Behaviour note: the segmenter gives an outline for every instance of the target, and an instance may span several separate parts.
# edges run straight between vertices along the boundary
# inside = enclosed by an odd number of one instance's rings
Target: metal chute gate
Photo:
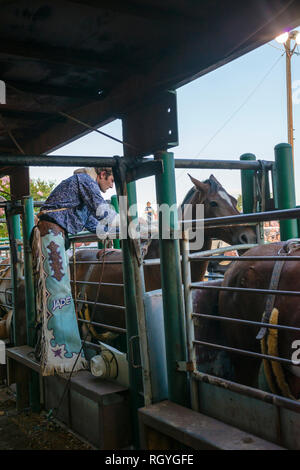
[[[161,426],[159,415],[162,411],[161,406],[172,407],[172,403],[184,409],[197,409],[212,417],[210,407],[203,408],[203,400],[197,401],[199,382],[219,390],[223,387],[240,397],[245,396],[266,401],[273,406],[298,410],[297,402],[278,397],[272,398],[270,394],[227,382],[196,370],[194,352],[195,341],[193,337],[191,298],[191,289],[208,288],[205,284],[193,285],[189,279],[189,263],[202,255],[188,255],[188,249],[182,251],[183,273],[183,286],[181,279],[179,240],[171,239],[160,241],[161,260],[144,261],[141,265],[135,254],[134,245],[130,239],[122,240],[127,343],[126,352],[132,354],[128,362],[129,392],[127,397],[125,387],[116,387],[120,396],[128,398],[110,406],[110,413],[116,417],[116,406],[123,407],[124,420],[129,419],[133,433],[131,439],[135,447],[143,446],[147,448],[150,428],[155,433]],[[162,173],[156,169],[157,203],[176,204],[174,168],[209,168],[238,169],[251,175],[253,187],[254,202],[250,203],[253,213],[204,221],[204,227],[240,224],[258,224],[258,234],[261,234],[261,223],[265,220],[282,220],[289,231],[288,237],[297,237],[299,233],[291,232],[296,224],[288,224],[291,217],[298,218],[300,211],[288,201],[280,202],[276,188],[282,184],[276,165],[277,158],[282,158],[282,151],[287,152],[285,146],[274,162],[246,161],[242,157],[240,162],[212,161],[184,159],[174,159],[172,154],[165,152],[156,156],[156,160],[161,161],[164,169]],[[28,354],[34,345],[34,327],[33,322],[34,305],[30,259],[29,235],[33,226],[33,204],[31,198],[24,198],[23,202],[15,204],[14,211],[22,214],[28,343],[24,350],[18,348],[20,344],[8,351],[9,367],[15,381],[29,377],[31,406],[39,406],[40,400],[38,366]],[[144,290],[142,270],[144,265],[161,263],[162,285],[158,303],[152,305]],[[82,384],[75,378],[65,406],[71,407],[73,423],[76,419],[74,412],[74,403],[80,404],[95,398],[95,390],[82,393]],[[58,157],[52,166],[73,164],[93,166],[101,161],[101,166],[115,166],[116,159],[102,158]],[[176,409],[173,421],[174,433],[165,428],[167,442],[176,441],[178,446],[201,446],[206,437],[198,433],[196,443],[190,439],[188,429],[184,430],[184,444],[176,430]],[[149,342],[147,318],[154,306],[161,312],[159,322],[162,341]],[[261,439],[277,442],[276,437],[262,435],[260,429],[247,429],[245,422],[232,423],[228,417],[214,413],[213,418],[230,424]],[[129,205],[136,202],[135,182],[117,181],[118,195],[122,194],[126,185]],[[62,393],[64,388],[51,378],[43,381],[44,399],[50,389],[54,400],[54,388],[58,387]],[[50,160],[43,157],[31,157],[31,165],[49,165]],[[272,206],[268,174],[270,170],[273,178],[273,198],[278,198]],[[112,438],[101,443],[104,449],[113,444],[120,445],[120,440]],[[165,388],[155,396],[153,392],[157,385],[167,385],[167,397]],[[176,221],[168,221],[171,232],[176,230]],[[80,318],[80,324],[92,324],[93,320]],[[84,285],[84,281],[78,281],[75,274],[74,286]],[[23,165],[22,155],[12,164]],[[72,240],[89,239],[88,235],[80,235]],[[155,360],[162,364],[159,371],[155,371]],[[156,375],[165,372],[164,380],[160,382]],[[281,210],[254,212],[271,207]],[[205,253],[202,260],[208,256],[216,258],[215,253]],[[77,299],[78,303],[95,302],[84,299]],[[152,356],[152,351],[159,345],[157,355]],[[77,430],[82,430],[82,423],[76,422]],[[86,344],[91,348],[102,349],[94,344]],[[243,198],[247,198],[248,194],[243,187]],[[104,406],[102,399],[97,402],[100,408]],[[124,413],[124,402],[127,406],[128,414]],[[20,364],[26,365],[25,370],[31,370],[29,375]],[[205,312],[197,314],[199,318],[205,316]],[[217,403],[223,403],[219,395]],[[83,395],[78,399],[79,389]],[[262,237],[258,237],[259,242],[263,243]],[[235,398],[238,404],[241,398]],[[105,426],[102,422],[102,433]],[[215,443],[216,447],[222,443]]]

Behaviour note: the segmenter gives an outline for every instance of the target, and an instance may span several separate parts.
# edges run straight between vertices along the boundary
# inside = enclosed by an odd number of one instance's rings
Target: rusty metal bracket
[[[5,213],[9,216],[20,214],[23,214],[23,209],[22,204],[18,201],[8,201],[6,202]]]

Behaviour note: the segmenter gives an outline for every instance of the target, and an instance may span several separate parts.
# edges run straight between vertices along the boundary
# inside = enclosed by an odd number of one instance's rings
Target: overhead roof
[[[71,120],[61,113],[66,113],[91,125],[99,127],[126,114],[132,107],[141,104],[150,96],[162,90],[174,89],[236,58],[274,38],[284,28],[292,28],[300,24],[300,1],[250,0],[246,2],[227,0],[87,0],[58,1],[32,0],[9,1],[0,0],[0,79],[6,83],[6,104],[0,105],[0,153],[35,154],[47,153],[89,132],[80,124]]]

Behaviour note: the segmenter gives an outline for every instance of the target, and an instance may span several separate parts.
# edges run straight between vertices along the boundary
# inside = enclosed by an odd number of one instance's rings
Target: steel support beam
[[[106,60],[102,60],[100,56],[95,58],[95,54],[88,54],[82,51],[72,50],[66,48],[49,46],[42,46],[38,43],[33,44],[20,42],[0,37],[0,54],[3,54],[26,59],[26,61],[38,61],[44,63],[46,62],[66,66],[70,66],[83,68],[85,70],[97,70],[101,72],[120,72],[120,67],[125,67],[128,71],[128,66],[124,63],[116,64]]]
[[[7,93],[8,97],[11,92],[15,93],[20,91],[24,94],[43,95],[58,96],[82,99],[90,99],[91,101],[102,98],[100,92],[102,87],[96,86],[90,86],[87,88],[74,88],[70,85],[61,86],[49,85],[48,83],[38,82],[20,81],[10,80],[6,80]]]
[[[29,170],[28,165],[24,164],[18,166],[20,167],[10,172],[10,182],[11,198],[14,200],[18,200],[25,196],[30,195],[30,189]]]

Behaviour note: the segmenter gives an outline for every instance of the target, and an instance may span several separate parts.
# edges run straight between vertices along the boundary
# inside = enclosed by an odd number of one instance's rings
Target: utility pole
[[[294,136],[293,119],[292,96],[292,90],[291,67],[291,59],[293,55],[298,44],[300,44],[300,33],[297,31],[289,31],[291,32],[286,32],[275,38],[276,41],[284,45],[285,50],[286,54],[286,77],[287,99],[287,121],[288,139],[288,143],[292,146],[293,166],[294,168]],[[294,44],[295,45],[291,46],[291,40],[294,40]]]
[[[286,77],[287,99],[287,121],[288,139],[288,143],[292,146],[293,162],[294,165],[294,142],[293,131],[294,133],[293,124],[293,120],[292,97],[292,91],[291,68],[291,59],[292,55],[291,48],[291,41],[290,36],[284,45],[286,52]]]

